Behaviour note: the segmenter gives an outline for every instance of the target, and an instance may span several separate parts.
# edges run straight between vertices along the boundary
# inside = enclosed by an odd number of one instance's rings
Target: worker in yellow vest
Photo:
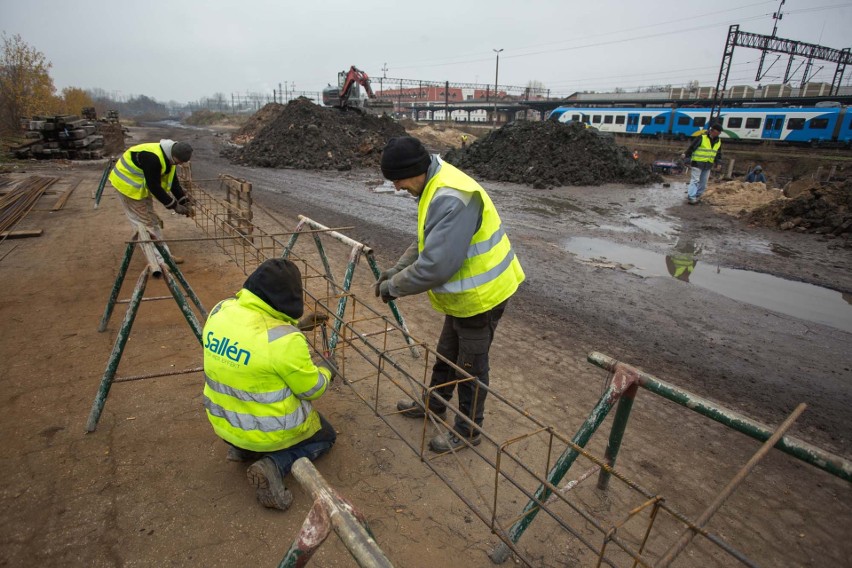
[[[405,136],[391,139],[384,148],[381,160],[382,173],[398,191],[406,190],[418,200],[417,241],[410,246],[394,267],[381,273],[375,288],[376,295],[386,302],[396,298],[427,292],[433,308],[445,316],[436,352],[477,379],[481,385],[471,380],[458,383],[459,411],[455,418],[453,430],[435,437],[430,442],[430,448],[437,453],[480,444],[485,400],[489,383],[489,352],[496,328],[508,302],[525,277],[493,202],[483,188],[473,179],[436,155],[430,155],[418,139]],[[439,359],[434,365],[430,385],[447,402],[452,398],[457,377],[452,367]],[[397,408],[405,417],[419,418],[425,416],[424,400],[409,400],[398,401]],[[429,402],[429,410],[441,417],[447,412],[444,402],[433,397]]]
[[[286,510],[294,498],[283,482],[297,459],[305,457],[313,461],[328,452],[336,440],[335,429],[312,407],[312,402],[323,395],[336,372],[333,360],[321,359],[317,364],[312,361],[308,343],[302,331],[323,323],[327,317],[304,313],[302,279],[298,267],[286,258],[266,260],[248,278],[236,296],[222,301],[211,311],[203,330],[204,378],[204,404],[207,416],[216,434],[229,445],[228,461],[252,462],[246,473],[249,484],[255,488],[257,500],[265,507]]]
[[[190,161],[193,150],[189,143],[164,139],[157,142],[138,144],[125,151],[111,172],[109,178],[110,183],[118,192],[119,198],[126,215],[134,230],[145,232],[155,239],[162,240],[163,236],[161,231],[162,221],[154,211],[152,195],[166,207],[181,215],[189,216],[191,212],[189,200],[176,175],[176,166]],[[175,262],[182,262],[179,258],[175,257]],[[158,253],[153,253],[160,261]]]
[[[691,159],[691,175],[688,187],[688,203],[692,205],[698,204],[705,190],[711,169],[715,166],[719,169],[722,156],[720,135],[722,131],[722,125],[714,121],[709,127],[707,132],[695,138],[686,151],[682,154],[681,159]]]

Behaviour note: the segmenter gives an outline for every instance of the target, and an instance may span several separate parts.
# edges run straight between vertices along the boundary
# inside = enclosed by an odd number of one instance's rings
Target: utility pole
[[[777,12],[773,13],[774,24],[771,36],[771,38],[775,38],[777,32],[778,22],[782,19],[783,15],[781,9],[786,0],[781,0]],[[766,50],[762,50],[761,56],[755,79],[755,81],[760,81],[762,77],[761,74],[766,54]],[[792,54],[789,62],[792,63]],[[790,66],[788,63],[788,72]],[[787,79],[785,75],[785,83]]]
[[[505,49],[501,48],[499,49],[492,49],[496,54],[495,80],[494,101],[494,117],[493,115],[494,126],[496,129],[497,121],[497,99],[498,87],[499,65],[499,53]]]

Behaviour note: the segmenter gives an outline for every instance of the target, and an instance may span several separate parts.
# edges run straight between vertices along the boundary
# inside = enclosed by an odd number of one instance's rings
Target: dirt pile
[[[565,124],[552,121],[538,122],[521,121],[509,124],[491,133],[465,149],[448,152],[444,159],[468,172],[489,179],[525,184],[538,188],[544,188],[567,185],[599,185],[607,183],[645,184],[662,181],[660,177],[632,159],[626,148],[617,145],[613,139],[578,124]]]
[[[778,200],[756,209],[747,219],[756,224],[786,230],[794,229],[803,232],[834,235],[849,238],[852,234],[852,178],[842,182],[823,184],[801,192],[795,198]]]
[[[781,189],[770,189],[763,183],[749,183],[735,180],[721,183],[708,185],[707,190],[703,197],[704,202],[714,206],[716,210],[730,215],[739,217],[748,214],[757,209],[784,197]]]
[[[277,103],[268,103],[248,118],[247,122],[240,128],[231,135],[231,139],[235,144],[244,145],[248,143],[267,125],[272,122],[284,110],[285,105]]]
[[[329,169],[346,170],[356,167],[378,167],[382,149],[389,138],[405,134],[405,130],[390,118],[385,116],[379,117],[351,109],[344,111],[337,109],[318,106],[304,98],[291,101],[242,148],[234,148],[224,151],[224,155],[236,163],[250,166],[305,169]]]
[[[459,148],[462,144],[463,135],[467,137],[465,141],[466,145],[470,145],[479,138],[478,137],[464,131],[446,125],[438,124],[428,124],[420,123],[410,120],[403,120],[401,123],[410,135],[419,139],[430,151],[442,154],[450,149]]]
[[[109,156],[116,155],[123,153],[126,148],[125,137],[125,129],[119,122],[114,123],[98,123],[98,133],[104,137],[104,153]]]

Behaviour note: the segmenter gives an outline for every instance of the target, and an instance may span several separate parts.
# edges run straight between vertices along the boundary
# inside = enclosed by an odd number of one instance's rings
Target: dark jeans
[[[508,300],[488,311],[468,318],[460,318],[446,315],[436,351],[487,386],[489,382],[489,352],[498,323],[503,314]],[[458,384],[459,409],[461,414],[468,417],[477,425],[482,425],[484,417],[484,408],[487,391],[474,381],[467,381]],[[430,386],[434,387],[457,379],[455,371],[444,361],[438,360],[433,367]],[[463,438],[471,435],[471,427],[456,415],[454,429]],[[448,401],[452,399],[455,383],[438,388],[434,391]],[[445,405],[432,397],[429,408],[436,412],[443,412]]]
[[[332,425],[320,414],[321,429],[311,437],[293,446],[272,452],[254,452],[234,446],[241,454],[245,461],[255,461],[269,456],[276,465],[283,478],[288,475],[294,462],[301,457],[307,457],[310,461],[314,461],[328,452],[336,441],[336,433]]]

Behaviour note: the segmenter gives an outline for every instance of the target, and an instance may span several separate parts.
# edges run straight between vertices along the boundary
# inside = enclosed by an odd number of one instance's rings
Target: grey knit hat
[[[172,147],[171,153],[173,158],[178,160],[182,162],[186,162],[190,161],[193,151],[192,146],[187,142],[180,141],[182,142],[176,142]]]
[[[408,136],[390,138],[383,150],[381,158],[381,169],[385,178],[392,181],[415,177],[426,172],[431,164],[431,158],[427,150],[418,139]]]

